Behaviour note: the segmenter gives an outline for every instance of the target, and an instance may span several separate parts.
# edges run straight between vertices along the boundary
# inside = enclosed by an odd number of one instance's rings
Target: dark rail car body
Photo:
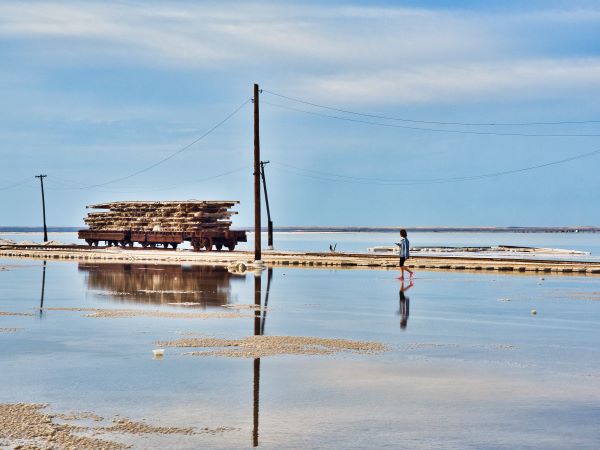
[[[88,245],[93,246],[98,246],[99,242],[105,242],[109,246],[133,247],[136,242],[145,248],[155,248],[159,246],[166,249],[170,246],[175,249],[180,244],[186,241],[190,242],[195,251],[205,250],[210,251],[214,248],[220,252],[224,246],[232,252],[239,242],[247,242],[246,231],[222,230],[201,230],[185,232],[154,231],[150,232],[126,230],[109,230],[105,231],[89,230],[79,230],[78,235],[79,239],[85,240]]]

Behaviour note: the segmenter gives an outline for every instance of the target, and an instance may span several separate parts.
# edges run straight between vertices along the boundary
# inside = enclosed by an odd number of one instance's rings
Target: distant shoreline
[[[592,226],[571,226],[567,227],[406,227],[408,232],[471,233],[582,233],[600,233],[600,227]],[[383,232],[398,232],[400,227],[371,227],[367,226],[363,227],[353,226],[299,226],[297,227],[274,227],[274,232],[335,233]],[[27,227],[7,226],[5,227],[0,227],[0,233],[24,233],[43,232],[43,227]],[[76,232],[84,227],[48,227],[48,232],[56,233],[59,232]],[[248,227],[231,227],[235,229],[251,232],[255,229]],[[266,227],[261,230],[267,232]]]

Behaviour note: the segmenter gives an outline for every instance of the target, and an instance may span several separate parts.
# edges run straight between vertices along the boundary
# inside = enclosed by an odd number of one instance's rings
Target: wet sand
[[[188,355],[197,356],[218,356],[240,358],[260,358],[278,355],[330,355],[335,353],[348,351],[354,353],[369,354],[381,352],[386,350],[386,345],[376,342],[357,341],[342,339],[329,339],[313,337],[291,336],[271,336],[257,335],[238,339],[202,338],[190,338],[173,341],[163,341],[156,343],[160,346],[169,347],[198,348],[221,348],[217,350],[213,350],[198,352],[189,352]]]
[[[0,441],[0,445],[10,445],[20,448],[38,449],[45,448],[101,449],[114,450],[127,448],[122,444],[102,439],[78,435],[81,431],[88,431],[84,427],[67,424],[59,424],[53,421],[55,415],[43,411],[49,406],[45,404],[33,404],[17,403],[15,404],[0,404],[0,435],[5,442]]]
[[[210,434],[214,435],[235,430],[235,428],[222,426],[214,428],[205,427],[198,430],[191,427],[168,427],[149,424],[144,421],[135,421],[128,418],[113,418],[110,425],[104,424],[107,420],[93,412],[54,413],[48,410],[49,404],[21,403],[6,403],[0,405],[0,445],[22,450],[31,449],[90,449],[117,450],[131,447],[130,445],[99,437],[106,433],[112,435],[181,435]]]

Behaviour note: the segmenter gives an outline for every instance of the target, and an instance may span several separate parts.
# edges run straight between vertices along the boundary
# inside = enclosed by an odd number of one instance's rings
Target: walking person
[[[407,237],[407,233],[405,229],[401,229],[400,232],[401,239],[399,243],[395,243],[400,247],[399,253],[400,261],[400,268],[401,272],[400,276],[400,280],[404,280],[404,271],[408,271],[410,274],[410,279],[412,280],[414,275],[413,271],[404,266],[405,262],[410,256],[410,245],[409,241]]]

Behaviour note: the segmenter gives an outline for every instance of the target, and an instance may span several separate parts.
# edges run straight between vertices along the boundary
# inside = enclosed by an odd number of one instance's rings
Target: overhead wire
[[[337,174],[303,168],[271,160],[271,162],[285,169],[292,169],[287,171],[294,174],[325,181],[340,182],[354,184],[366,184],[387,186],[392,185],[404,186],[413,185],[437,184],[469,181],[502,176],[530,171],[565,163],[594,156],[600,153],[600,149],[580,154],[570,157],[555,161],[508,170],[467,176],[438,178],[407,179],[403,180],[387,180],[375,178],[346,176]]]
[[[23,185],[31,182],[32,180],[28,178],[27,178],[12,184],[0,187],[0,191],[12,189]]]
[[[230,113],[200,136],[188,144],[160,160],[150,165],[136,171],[130,174],[101,183],[86,185],[78,189],[87,189],[104,186],[128,179],[134,177],[151,169],[171,159],[177,155],[188,149],[195,144],[209,135],[235,115],[246,105],[251,102],[252,99],[247,99]]]
[[[149,188],[142,186],[114,187],[114,188],[109,187],[91,188],[89,189],[99,192],[110,192],[127,190],[128,191],[138,191],[149,192],[174,189],[181,186],[192,185],[219,178],[247,169],[252,166],[249,163],[243,166],[207,177],[191,181],[180,183],[171,184],[164,186],[156,186]],[[47,189],[56,190],[76,190],[81,188],[73,187],[50,187]]]
[[[501,132],[462,130],[456,130],[433,128],[419,127],[403,125],[377,122],[316,112],[293,107],[276,103],[269,102],[263,100],[262,103],[280,108],[311,115],[333,119],[369,125],[392,128],[441,133],[465,134],[474,135],[484,135],[522,137],[600,137],[600,134],[566,133],[523,133]]]
[[[430,121],[395,117],[375,114],[365,113],[324,105],[274,92],[263,88],[262,92],[288,100],[299,103],[315,107],[343,113],[347,114],[380,119],[394,121],[439,125],[472,126],[524,126],[547,125],[585,124],[596,123],[600,123],[600,120],[563,121],[517,122],[487,122],[489,123],[472,122]]]

